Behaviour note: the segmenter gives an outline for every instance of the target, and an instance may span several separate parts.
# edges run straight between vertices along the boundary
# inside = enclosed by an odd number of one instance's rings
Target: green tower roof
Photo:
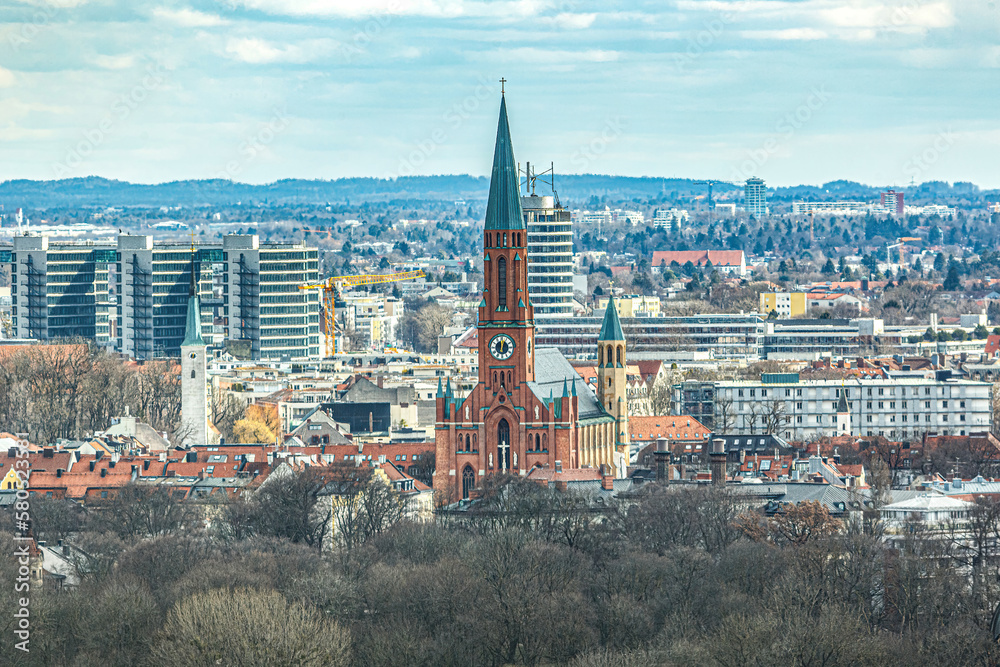
[[[526,229],[520,201],[519,183],[516,163],[514,159],[506,111],[505,98],[501,99],[500,112],[485,225],[485,230],[522,230]]]
[[[610,297],[598,339],[600,341],[624,341],[625,337],[620,322],[613,297]]]
[[[202,336],[200,316],[200,301],[197,292],[195,278],[195,266],[192,260],[191,271],[191,281],[189,289],[189,297],[187,311],[185,333],[181,346],[207,346]]]

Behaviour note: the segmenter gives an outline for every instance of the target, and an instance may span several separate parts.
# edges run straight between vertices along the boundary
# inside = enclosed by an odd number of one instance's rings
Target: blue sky
[[[880,186],[934,180],[968,180],[998,188],[1000,73],[1000,7],[992,0],[747,0],[609,1],[569,0],[237,0],[139,3],[116,0],[0,0],[0,179],[99,176],[141,182],[218,177],[259,184],[277,179],[458,173],[489,174],[501,76],[505,77],[516,159],[556,165],[557,173],[603,173],[740,180],[753,174],[776,186],[849,179]]]

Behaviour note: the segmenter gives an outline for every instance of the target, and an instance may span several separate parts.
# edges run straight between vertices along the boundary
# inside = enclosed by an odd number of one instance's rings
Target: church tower
[[[846,399],[846,389],[842,386],[838,403],[836,418],[836,431],[833,436],[851,435],[851,417],[848,403]]]
[[[625,338],[613,297],[610,297],[598,339],[598,399],[608,414],[615,418],[616,445],[627,445],[629,441],[628,429],[626,351]]]
[[[206,344],[202,336],[200,316],[200,305],[195,276],[196,266],[192,260],[191,269],[191,277],[184,339],[181,344],[181,387],[182,395],[181,418],[181,429],[184,435],[182,445],[208,445],[207,422],[207,375]]]
[[[484,284],[483,297],[479,305],[479,337],[480,381],[495,393],[510,392],[514,387],[534,380],[534,312],[527,293],[527,230],[521,206],[517,170],[512,148],[505,99],[502,97],[484,232]]]

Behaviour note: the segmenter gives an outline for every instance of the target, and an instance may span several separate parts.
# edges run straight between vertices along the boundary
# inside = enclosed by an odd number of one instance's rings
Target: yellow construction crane
[[[299,289],[315,289],[322,290],[322,303],[324,312],[326,347],[329,354],[336,354],[335,343],[335,293],[343,288],[369,285],[415,279],[427,276],[422,270],[416,270],[391,274],[355,275],[332,277],[324,280],[300,284]]]

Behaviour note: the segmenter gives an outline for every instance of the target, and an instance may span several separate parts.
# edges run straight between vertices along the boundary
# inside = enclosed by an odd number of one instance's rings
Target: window
[[[796,409],[801,410],[803,406],[802,402],[796,402]]]
[[[475,485],[475,475],[474,471],[470,465],[466,465],[462,474],[462,496],[465,500],[469,499],[471,491],[472,491]]]
[[[507,306],[507,274],[506,259],[503,257],[499,257],[497,268],[498,273],[497,277],[498,281],[497,287],[498,291],[498,308],[506,310]]]
[[[501,419],[497,428],[497,465],[500,470],[510,470],[510,429],[509,424],[506,419]]]
[[[925,407],[926,409],[930,409],[931,407],[930,401],[925,401]]]
[[[946,400],[944,401],[942,401],[942,409],[947,409],[948,407],[948,401]]]
[[[869,415],[866,417],[866,421],[869,423],[871,423],[873,420],[871,415]]]
[[[878,409],[881,410],[884,408],[883,401],[878,401]]]
[[[942,415],[942,420],[943,422],[947,422],[948,420],[948,415],[946,414],[944,415]]]
[[[960,408],[964,409],[965,407],[966,409],[966,402],[964,401],[960,401]]]
[[[891,401],[890,404],[890,409],[895,409],[896,405],[895,401]]]

